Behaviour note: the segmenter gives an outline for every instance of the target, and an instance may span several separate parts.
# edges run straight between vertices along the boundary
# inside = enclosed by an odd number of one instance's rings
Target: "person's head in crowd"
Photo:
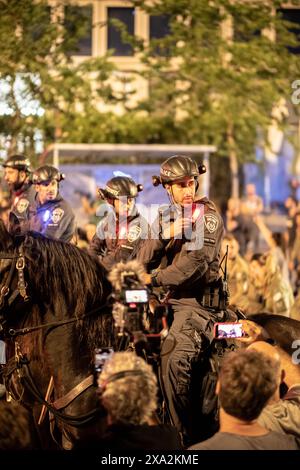
[[[247,424],[254,422],[277,391],[280,381],[280,361],[272,359],[257,351],[247,349],[229,353],[224,359],[221,368],[217,385],[217,392],[220,403],[220,417],[221,421],[229,417],[233,417],[240,422]]]
[[[139,192],[143,190],[143,186],[139,184],[136,184],[134,180],[130,177],[124,176],[118,176],[110,179],[106,184],[105,189],[99,188],[99,194],[101,198],[107,201],[110,205],[114,207],[115,211],[118,216],[125,215],[125,216],[130,215],[133,213],[137,197]]]
[[[295,217],[295,224],[298,230],[300,227],[300,212],[298,208],[298,211],[296,213],[294,217]]]
[[[48,165],[44,165],[35,170],[33,174],[33,181],[37,195],[40,204],[44,204],[50,201],[54,201],[57,197],[59,192],[59,183],[64,179],[64,175],[60,173],[58,169],[52,166]]]
[[[285,372],[285,376],[284,381],[288,388],[296,383],[300,383],[300,354],[298,344],[300,336],[300,322],[294,319],[275,314],[265,313],[260,313],[249,316],[247,321],[255,324],[260,330],[259,338],[270,338],[275,344],[276,351],[279,353],[281,360],[282,367]],[[253,346],[257,343],[253,342]],[[252,340],[255,341],[255,336]]]
[[[7,402],[3,400],[0,403],[0,450],[14,450],[12,451],[21,450],[28,450],[32,448],[29,415],[26,409],[16,402]]]
[[[21,189],[23,185],[29,181],[30,167],[30,162],[28,158],[23,155],[16,154],[9,157],[2,165],[4,168],[4,179],[9,187],[11,191],[17,191]]]
[[[261,253],[254,253],[251,258],[250,260],[249,267],[249,275],[251,280],[257,288],[261,288],[263,287],[265,282],[266,266],[266,262],[267,258],[265,254]]]
[[[241,204],[241,200],[238,198],[229,198],[228,201],[227,205],[228,211],[234,213],[232,214],[236,215],[240,212]]]
[[[272,234],[272,238],[275,243],[276,246],[280,248],[284,252],[282,253],[286,253],[287,247],[287,241],[286,236],[284,232],[273,232]]]
[[[107,360],[97,381],[101,391],[101,402],[107,411],[109,424],[119,423],[136,425],[149,424],[157,406],[157,379],[150,365],[146,363],[143,359],[132,352],[116,352]]]
[[[286,209],[288,209],[288,211],[293,210],[295,210],[297,207],[297,199],[291,196],[290,196],[285,200],[284,204]]]
[[[247,184],[245,189],[246,195],[247,197],[251,197],[256,195],[256,188],[254,184],[250,183],[248,184]]]
[[[221,250],[223,255],[226,253],[227,245],[228,247],[228,258],[231,260],[235,260],[237,256],[239,253],[239,244],[235,237],[232,234],[228,233],[223,238]]]
[[[253,343],[248,347],[248,351],[256,351],[275,362],[276,364],[280,364],[278,381],[280,386],[283,381],[285,377],[285,373],[282,362],[281,358],[282,356],[280,351],[274,346],[265,341],[257,341]],[[279,386],[271,399],[275,401],[279,400],[280,396],[280,391]]]

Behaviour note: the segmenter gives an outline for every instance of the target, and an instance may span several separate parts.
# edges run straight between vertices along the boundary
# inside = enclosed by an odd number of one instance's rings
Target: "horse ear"
[[[0,251],[2,251],[9,250],[13,245],[13,238],[6,228],[6,227],[2,219],[0,219]]]

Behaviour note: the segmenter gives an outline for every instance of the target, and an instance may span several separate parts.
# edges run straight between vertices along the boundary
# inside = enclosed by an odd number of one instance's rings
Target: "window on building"
[[[150,39],[160,39],[170,34],[169,17],[168,15],[161,15],[157,16],[151,15],[150,18],[150,23],[149,27],[150,35]]]
[[[170,54],[169,48],[163,43],[159,44],[160,40],[164,39],[166,37],[171,33],[170,28],[170,17],[167,15],[151,15],[149,19],[149,35],[153,45],[153,54],[155,55],[166,56]]]
[[[113,49],[113,56],[133,56],[133,49],[131,45],[122,37],[121,29],[118,25],[117,22],[124,25],[126,32],[130,35],[134,36],[134,26],[135,10],[134,8],[116,7],[109,7],[107,10],[107,17],[108,21],[107,32],[107,49]]]
[[[92,25],[93,9],[92,5],[79,6],[73,5],[69,5],[65,7],[64,18],[64,24],[67,31],[68,39],[70,46],[70,55],[88,56],[92,55]]]
[[[292,24],[289,28],[288,26],[289,31],[295,34],[296,38],[297,41],[299,45],[297,46],[292,46],[288,47],[289,51],[294,54],[300,54],[300,9],[286,8],[288,9],[280,9],[279,12],[284,20],[288,21],[294,24],[295,26],[294,28]]]

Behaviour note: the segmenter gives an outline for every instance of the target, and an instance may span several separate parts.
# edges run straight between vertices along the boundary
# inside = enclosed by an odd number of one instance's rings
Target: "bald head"
[[[248,349],[253,349],[263,354],[274,361],[278,364],[280,364],[281,360],[280,355],[276,348],[268,343],[263,341],[256,341],[249,346]]]
[[[285,374],[283,368],[281,361],[281,356],[275,347],[266,342],[262,341],[258,341],[251,344],[247,349],[255,350],[263,355],[274,363],[274,368],[278,370],[278,374],[277,378],[278,382],[278,388],[273,397],[272,401],[278,401],[280,398],[280,392],[279,385],[283,382]]]

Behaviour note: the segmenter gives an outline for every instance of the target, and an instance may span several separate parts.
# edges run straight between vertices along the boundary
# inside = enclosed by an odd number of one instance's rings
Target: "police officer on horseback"
[[[30,207],[34,202],[36,192],[30,181],[30,176],[31,172],[29,159],[23,155],[16,154],[11,156],[3,163],[4,170],[4,178],[11,192],[11,212],[16,218],[20,225],[24,224],[28,220]]]
[[[64,175],[60,173],[58,169],[49,165],[44,165],[35,170],[32,179],[37,193],[34,206],[32,208],[32,212],[30,216],[30,228],[41,233],[48,238],[57,239],[68,243],[72,239],[75,229],[75,216],[70,206],[62,197],[59,192],[59,183],[64,179]]]
[[[105,267],[108,271],[116,263],[122,261],[128,261],[134,259],[141,244],[142,240],[148,236],[149,227],[147,222],[140,214],[136,205],[136,199],[139,192],[143,189],[142,185],[136,183],[131,177],[125,176],[117,176],[110,179],[107,183],[105,188],[99,190],[100,197],[107,202],[99,206],[103,216],[98,225],[97,229],[89,248],[90,253],[98,256]]]
[[[206,172],[203,166],[198,168],[196,162],[187,156],[174,155],[161,164],[160,177],[153,177],[153,185],[162,184],[169,196],[170,205],[161,210],[150,240],[145,241],[138,255],[139,259],[151,273],[145,276],[146,283],[164,289],[167,294],[165,298],[172,307],[174,319],[162,349],[162,379],[165,397],[170,415],[174,425],[180,430],[188,444],[191,412],[191,386],[193,369],[202,353],[209,347],[213,338],[213,322],[224,320],[223,311],[226,301],[223,297],[219,273],[221,243],[223,232],[223,221],[213,202],[206,198],[197,196],[199,174]]]

